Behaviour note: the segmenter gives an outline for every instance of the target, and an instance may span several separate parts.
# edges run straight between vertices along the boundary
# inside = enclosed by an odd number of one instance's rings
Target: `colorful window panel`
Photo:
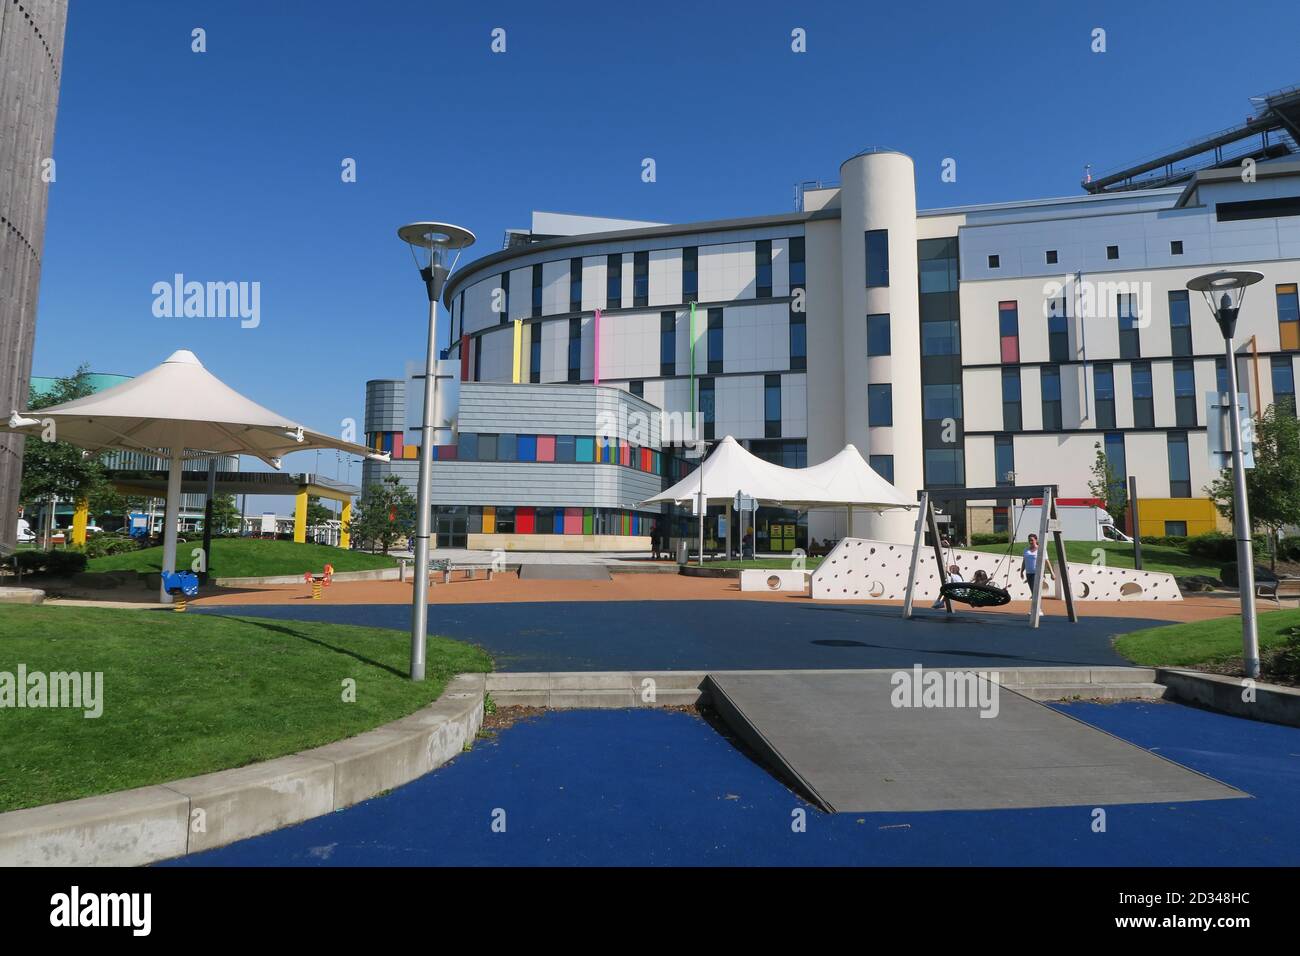
[[[555,461],[555,436],[549,435],[540,435],[536,437],[536,461],[541,462],[551,462]]]

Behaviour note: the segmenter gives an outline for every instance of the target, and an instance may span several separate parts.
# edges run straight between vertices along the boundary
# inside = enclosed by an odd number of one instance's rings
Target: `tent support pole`
[[[162,567],[163,572],[176,572],[177,529],[182,483],[183,447],[172,447],[169,466],[164,522],[164,536]],[[160,583],[160,604],[172,604],[172,595],[168,593],[164,583]]]
[[[930,519],[930,500],[928,492],[922,492],[920,499],[915,528],[915,532],[907,586],[904,599],[903,614],[904,619],[912,618],[914,589],[925,527]]]

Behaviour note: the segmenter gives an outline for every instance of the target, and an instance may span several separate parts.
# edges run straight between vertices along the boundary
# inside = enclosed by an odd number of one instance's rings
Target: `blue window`
[[[475,433],[465,433],[463,432],[459,434],[457,441],[458,447],[457,452],[457,456],[459,460],[471,461],[479,459],[478,440],[478,435]]]
[[[1131,366],[1131,376],[1135,427],[1144,428],[1154,427],[1154,416],[1152,371],[1150,362],[1134,362]]]
[[[868,386],[868,425],[873,426],[892,426],[892,386],[888,384],[873,384]]]
[[[682,302],[687,303],[696,301],[698,297],[698,247],[687,247],[682,250]]]
[[[923,416],[925,420],[961,419],[962,415],[962,400],[961,385],[954,384],[929,384],[923,386]]]
[[[1191,498],[1190,466],[1187,436],[1186,432],[1169,432],[1167,438],[1170,498]]]
[[[723,373],[723,353],[724,343],[723,308],[709,308],[707,315],[707,371],[712,374]]]
[[[583,262],[582,258],[572,258],[570,262],[569,281],[570,286],[569,307],[570,312],[582,312],[582,282]]]
[[[755,245],[756,297],[761,298],[770,298],[772,294],[772,267],[771,240],[758,240]]]
[[[593,437],[583,436],[575,436],[575,460],[578,462],[593,462],[595,453],[594,443],[595,441]],[[558,457],[558,441],[557,443],[557,459]]]
[[[606,270],[607,278],[606,309],[616,309],[621,307],[622,289],[622,254],[609,254],[607,258],[607,265]]]
[[[789,284],[791,289],[804,287],[806,283],[805,240],[803,236],[796,236],[789,239]]]
[[[884,478],[892,484],[894,480],[894,459],[893,455],[878,455],[874,454],[869,456],[869,465],[871,469]]]
[[[660,375],[665,376],[676,375],[676,314],[672,311],[661,312],[660,353]]]
[[[867,287],[889,287],[889,246],[887,230],[870,230],[865,233],[865,271]]]
[[[576,440],[574,435],[557,435],[555,438],[555,462],[574,462],[576,459]]]
[[[781,399],[781,375],[765,375],[764,403],[765,413],[765,438],[776,438],[781,436],[781,422],[782,418]]]
[[[534,435],[521,435],[517,435],[517,460],[527,462],[532,462],[537,460],[537,437]]]
[[[875,314],[866,316],[867,328],[867,356],[883,356],[891,354],[890,320],[889,314]]]
[[[1172,355],[1178,356],[1189,356],[1193,355],[1192,344],[1190,305],[1188,293],[1185,289],[1168,292]]]

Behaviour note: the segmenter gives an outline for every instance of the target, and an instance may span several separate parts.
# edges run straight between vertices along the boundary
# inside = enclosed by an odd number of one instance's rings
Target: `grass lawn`
[[[738,569],[791,569],[793,564],[793,557],[783,558],[764,558],[758,559],[706,561],[704,567],[709,568]],[[822,557],[806,557],[804,567],[808,570],[815,569],[822,560]],[[690,566],[695,567],[695,563],[691,562]]]
[[[409,636],[389,629],[170,612],[14,605],[0,607],[0,672],[16,673],[20,662],[31,672],[103,672],[103,715],[89,720],[80,709],[0,709],[0,811],[126,789],[265,760],[351,736],[406,715],[437,698],[451,675],[491,670],[490,656],[477,647],[437,637],[428,638],[426,681],[416,684],[408,680]],[[343,702],[343,680],[356,681],[355,702]]]
[[[300,575],[309,570],[320,571],[327,562],[338,572],[379,569],[396,566],[396,558],[359,551],[345,550],[324,545],[279,540],[244,538],[219,538],[213,540],[209,566],[214,576],[227,577],[262,576],[294,574]],[[135,570],[144,572],[161,571],[163,550],[160,546],[91,559],[88,564],[88,571]],[[190,549],[201,546],[202,540],[199,536],[178,545],[178,565],[184,568],[190,567]]]
[[[1143,570],[1171,573],[1178,576],[1205,575],[1218,578],[1221,570],[1220,564],[1191,556],[1181,549],[1169,546],[1142,544]],[[1119,568],[1130,568],[1134,566],[1132,544],[1119,542],[1065,541],[1067,557],[1072,563],[1094,563],[1094,550],[1100,548],[1104,551],[1106,565]],[[1013,568],[1019,569],[1021,556],[1028,544],[1019,541],[1014,547],[1010,560]],[[1001,554],[1006,554],[1007,544],[976,545],[972,550]],[[1055,559],[1054,548],[1049,540],[1048,549],[1050,559]]]
[[[1241,620],[1239,615],[1212,620],[1164,626],[1132,632],[1115,639],[1115,649],[1135,664],[1146,666],[1193,666],[1212,663],[1242,656]],[[1287,610],[1269,611],[1258,616],[1258,628],[1261,653],[1286,641],[1290,629],[1300,625],[1300,610]]]

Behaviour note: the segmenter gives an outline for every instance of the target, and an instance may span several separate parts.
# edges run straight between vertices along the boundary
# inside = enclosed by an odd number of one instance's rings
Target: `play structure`
[[[912,546],[877,540],[854,538],[842,539],[811,575],[810,597],[821,600],[903,600],[910,618],[911,601],[933,602],[943,596],[947,610],[954,602],[977,608],[998,606],[1011,601],[1033,601],[1034,595],[1021,573],[1020,542],[1000,554],[944,546],[928,500],[923,498],[917,537]],[[1058,550],[1047,563],[1046,533],[1040,520],[1038,527],[1016,529],[1015,539],[1033,529],[1043,543],[1040,601],[1050,597],[1064,600],[1067,574],[1071,604],[1084,601],[1181,601],[1182,595],[1172,574],[1106,566],[1102,563],[1065,562]],[[1031,498],[1041,497],[1045,488],[1003,486],[996,489],[945,489],[931,493],[941,497],[1010,498],[1017,492]],[[946,568],[957,565],[962,582],[950,581]],[[924,547],[924,531],[930,530],[932,546]]]

